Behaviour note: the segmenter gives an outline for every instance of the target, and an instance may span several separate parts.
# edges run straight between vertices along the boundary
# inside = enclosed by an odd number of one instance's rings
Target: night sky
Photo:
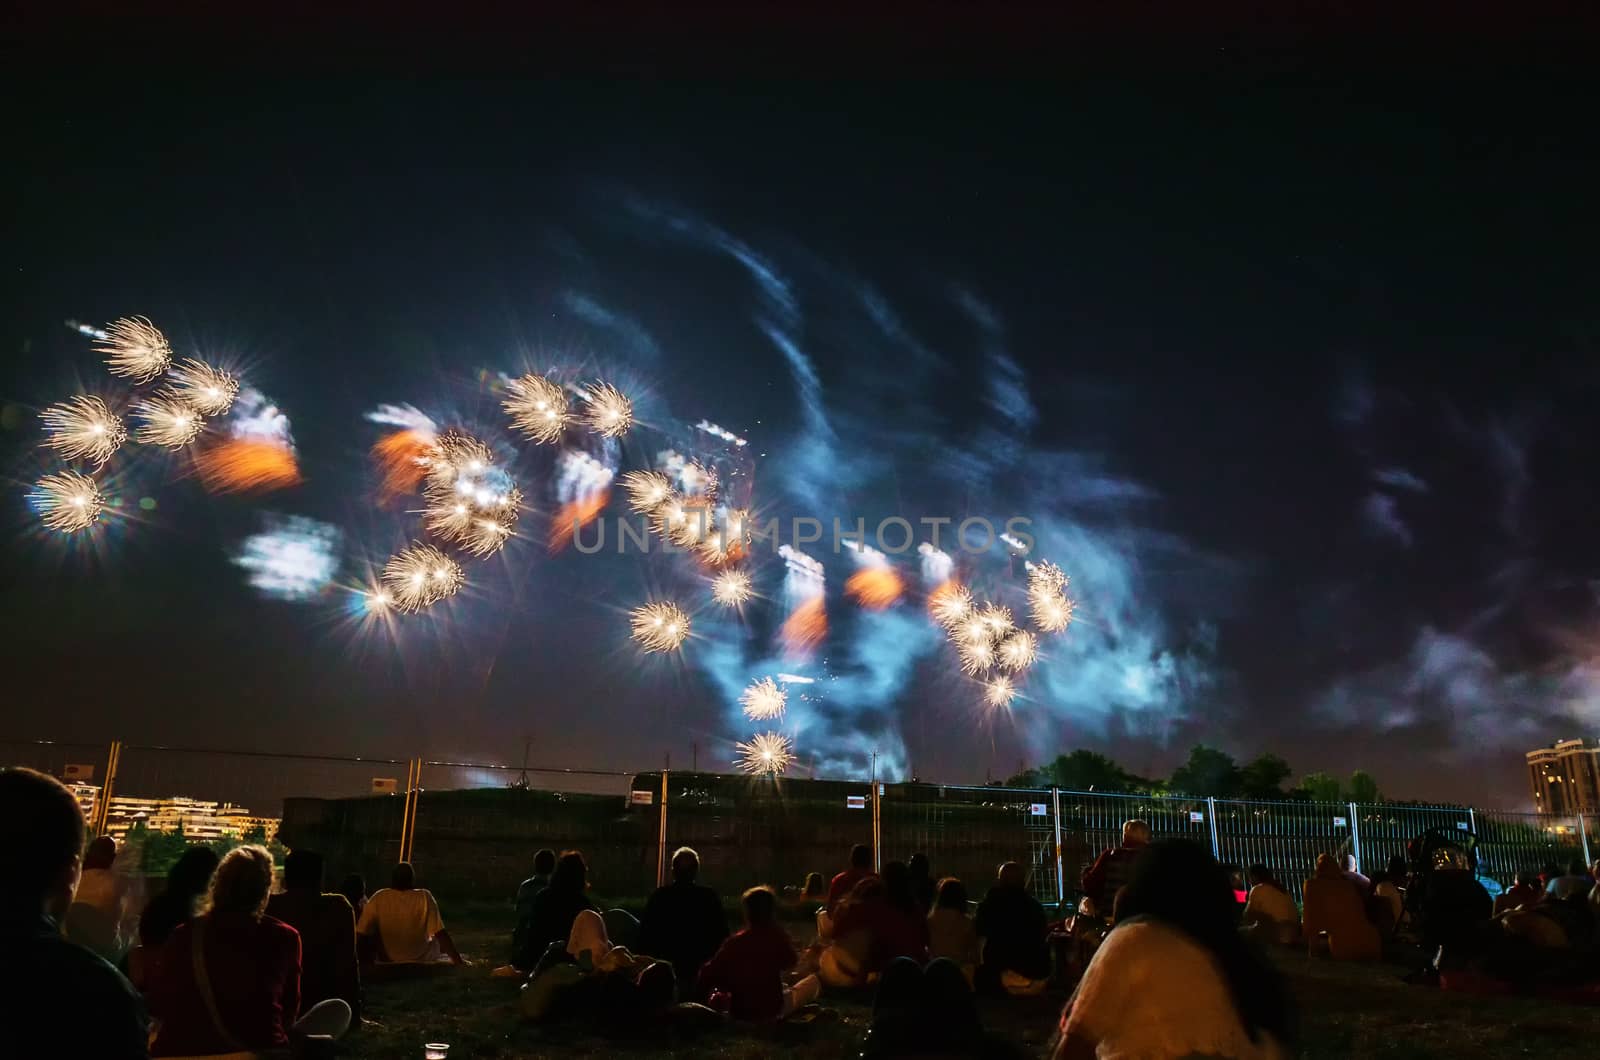
[[[912,591],[894,612],[866,616],[839,592],[850,558],[828,556],[830,640],[807,664],[823,698],[794,712],[797,751],[835,776],[861,771],[875,747],[893,772],[970,783],[1086,745],[1147,773],[1167,773],[1193,742],[1285,756],[1299,771],[1368,769],[1393,796],[1525,804],[1522,751],[1563,737],[1600,735],[1594,454],[1600,450],[1600,167],[1586,29],[1491,27],[1438,39],[1329,26],[1190,33],[939,22],[903,39],[887,19],[843,39],[786,25],[616,29],[447,35],[435,50],[397,34],[349,53],[325,39],[296,60],[288,27],[244,47],[153,29],[139,62],[74,55],[69,27],[52,26],[37,69],[11,75],[1,451],[7,478],[3,627],[9,737],[518,761],[527,737],[538,763],[642,770],[691,760],[722,770],[750,730],[735,702],[744,681],[769,672],[772,614],[721,620],[684,559],[550,554],[543,541],[551,454],[515,440],[496,415],[495,375],[562,365],[631,386],[647,422],[617,452],[618,472],[641,466],[702,417],[744,435],[757,453],[756,502],[785,517],[1030,516],[1042,553],[1070,573],[1081,614],[1006,716],[987,716],[922,613],[914,555],[904,566]],[[67,318],[99,322],[134,313],[156,320],[181,352],[229,361],[288,414],[305,484],[261,497],[210,497],[177,459],[129,449],[107,469],[124,506],[88,547],[38,533],[24,495],[47,466],[35,410],[109,378]],[[417,532],[415,516],[374,505],[369,409],[409,402],[437,420],[497,433],[534,506],[504,556],[470,566],[470,592],[389,636],[350,623],[346,587]],[[272,515],[311,517],[340,529],[335,583],[308,601],[267,599],[232,559]],[[682,659],[641,659],[628,642],[625,610],[654,593],[704,610]],[[1004,597],[1019,581],[1002,556],[972,563],[974,583]],[[778,596],[783,563],[772,559],[757,581]]]

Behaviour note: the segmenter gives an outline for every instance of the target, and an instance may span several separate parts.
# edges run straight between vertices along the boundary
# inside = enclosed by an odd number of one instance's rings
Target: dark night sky
[[[528,27],[518,34],[444,33],[436,49],[397,29],[346,49],[353,27],[278,27],[256,40],[134,26],[141,63],[91,59],[121,28],[44,24],[41,48],[11,74],[0,457],[12,482],[0,633],[8,662],[5,736],[515,759],[527,734],[541,762],[626,769],[687,760],[691,740],[719,767],[741,729],[709,662],[637,666],[617,612],[672,575],[639,560],[591,565],[529,545],[482,574],[495,587],[394,643],[341,628],[337,599],[277,602],[254,593],[229,557],[270,511],[308,515],[344,529],[342,580],[404,539],[404,519],[372,508],[365,409],[390,401],[467,419],[493,410],[477,375],[567,360],[619,370],[680,421],[709,416],[772,455],[766,483],[797,506],[806,420],[792,367],[760,330],[763,294],[728,246],[752,248],[794,286],[801,343],[842,446],[872,466],[837,483],[830,514],[1019,513],[1054,521],[1091,628],[1007,722],[975,724],[936,653],[920,657],[869,704],[834,702],[827,731],[897,731],[920,775],[966,782],[1078,744],[1107,750],[1139,770],[1167,771],[1193,741],[1282,754],[1300,770],[1369,768],[1394,795],[1522,803],[1521,751],[1565,736],[1600,735],[1594,454],[1600,447],[1600,151],[1589,23],[1459,27],[1448,36],[1338,22],[1193,30],[936,20],[904,37],[891,18],[840,36],[793,16],[784,26]],[[247,359],[248,378],[287,409],[307,484],[260,498],[210,498],[171,461],[131,464],[118,487],[160,507],[77,551],[32,533],[24,486],[44,465],[33,411],[104,375],[65,318],[101,321],[136,312],[154,318],[182,348]],[[871,631],[842,615],[827,651],[839,672],[894,674],[843,641]],[[651,336],[654,355],[573,310],[575,291]],[[987,393],[1002,362],[1018,366],[1032,415],[1013,416]],[[1002,323],[1004,353],[985,347],[957,292],[970,292]],[[899,334],[867,320],[868,290],[895,312]]]

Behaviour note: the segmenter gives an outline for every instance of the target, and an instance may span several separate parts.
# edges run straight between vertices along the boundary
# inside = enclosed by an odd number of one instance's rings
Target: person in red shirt
[[[220,863],[212,883],[210,912],[176,928],[168,938],[148,998],[161,1023],[151,1050],[152,1057],[185,1056],[288,1049],[292,1036],[338,1038],[352,1019],[350,1005],[335,997],[300,1012],[301,941],[296,930],[264,913],[272,881],[273,866],[270,854],[261,846],[242,846],[230,852]]]
[[[1103,851],[1088,870],[1084,872],[1081,881],[1083,893],[1094,904],[1094,912],[1101,916],[1109,915],[1116,892],[1126,885],[1131,878],[1134,867],[1150,841],[1151,831],[1147,822],[1133,818],[1123,824],[1121,846]]]
[[[816,999],[820,992],[820,980],[810,974],[789,988],[783,984],[783,974],[797,963],[797,955],[787,932],[776,922],[777,897],[770,887],[755,887],[743,893],[742,900],[746,926],[723,942],[711,959],[701,967],[696,985],[700,995],[708,999],[717,991],[729,995],[729,1013],[736,1019],[754,1022],[768,1022],[781,1019]]]
[[[872,853],[870,848],[863,844],[857,844],[851,849],[849,868],[833,877],[827,894],[826,910],[830,916],[835,915],[840,903],[851,894],[862,880],[875,875],[872,869]]]
[[[927,919],[916,903],[907,864],[892,860],[885,865],[881,879],[873,878],[859,887],[840,911],[835,924],[836,942],[861,958],[861,969],[868,974],[879,972],[897,957],[908,957],[920,963],[926,962],[929,937]]]

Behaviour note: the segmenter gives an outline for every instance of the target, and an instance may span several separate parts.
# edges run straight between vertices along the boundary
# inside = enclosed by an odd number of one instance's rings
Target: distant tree
[[[1240,769],[1233,758],[1221,750],[1198,744],[1191,748],[1189,759],[1172,774],[1169,785],[1173,792],[1191,795],[1229,798],[1239,796],[1241,783]]]
[[[1347,794],[1349,801],[1360,803],[1377,803],[1383,801],[1375,779],[1362,769],[1351,772]]]
[[[1049,785],[1079,791],[1114,792],[1127,792],[1139,790],[1141,786],[1140,778],[1134,777],[1108,756],[1086,749],[1078,749],[1060,756],[1038,771]]]
[[[1337,778],[1321,772],[1314,772],[1304,776],[1294,793],[1297,797],[1311,801],[1326,802],[1341,802],[1341,788]]]
[[[1239,771],[1240,791],[1243,797],[1250,799],[1280,799],[1284,797],[1283,785],[1292,773],[1292,769],[1284,759],[1274,754],[1267,753],[1261,755],[1242,766]]]
[[[245,831],[240,840],[242,844],[267,846],[267,838],[265,826],[258,824]]]

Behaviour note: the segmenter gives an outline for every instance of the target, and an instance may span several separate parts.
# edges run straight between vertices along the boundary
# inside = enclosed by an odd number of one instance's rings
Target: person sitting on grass
[[[798,957],[787,932],[776,920],[777,896],[769,887],[756,887],[745,891],[741,899],[746,926],[723,942],[714,954],[700,969],[696,987],[700,997],[710,999],[717,993],[727,994],[729,1014],[735,1019],[752,1022],[770,1022],[787,1017],[800,1008],[816,1000],[822,985],[816,975],[807,975],[791,986],[784,984],[784,973],[795,967]]]
[[[456,967],[468,963],[460,954],[444,926],[438,905],[430,891],[415,887],[415,874],[411,863],[399,862],[391,872],[391,887],[378,890],[368,900],[357,927],[358,934],[377,939],[377,963],[400,964],[429,964],[447,960]]]
[[[874,875],[872,867],[873,861],[871,849],[863,844],[857,844],[851,848],[848,868],[833,877],[828,888],[826,903],[826,911],[830,916],[836,914],[839,905],[854,892],[855,888],[862,880]]]
[[[581,852],[569,849],[561,854],[547,886],[534,899],[529,914],[528,945],[539,958],[555,943],[565,943],[571,934],[574,921],[581,911],[595,909],[587,896],[587,865]]]
[[[355,915],[347,898],[340,893],[322,893],[324,862],[320,852],[298,848],[287,855],[283,870],[284,892],[269,897],[265,913],[297,930],[301,940],[301,1004],[308,1007],[330,998],[342,999],[352,1010],[352,1020],[359,1021],[361,989],[355,929]]]
[[[1150,842],[1151,830],[1147,821],[1131,819],[1123,823],[1121,845],[1103,851],[1081,876],[1081,888],[1092,906],[1089,911],[1092,915],[1109,916],[1113,899],[1118,890],[1127,883],[1144,849]]]
[[[1408,871],[1405,859],[1402,855],[1394,855],[1389,859],[1385,870],[1377,874],[1373,879],[1371,906],[1382,913],[1380,926],[1386,934],[1391,933],[1400,920],[1404,910],[1404,889],[1407,883]]]
[[[542,946],[536,951],[529,941],[534,901],[548,886],[556,867],[556,853],[550,849],[541,849],[535,853],[532,864],[532,875],[519,885],[515,897],[516,919],[512,934],[511,964],[524,972],[531,970],[542,953]]]
[[[866,1060],[908,1057],[986,1057],[993,1054],[984,1039],[976,1000],[966,977],[955,962],[947,959],[933,959],[925,967],[910,958],[901,957],[890,963],[881,976],[874,999],[872,1021],[859,1055]]]
[[[1334,960],[1377,960],[1381,954],[1381,939],[1377,927],[1368,919],[1364,895],[1331,855],[1325,853],[1318,856],[1313,877],[1305,881],[1303,903],[1303,934],[1309,948],[1325,947]]]
[[[115,964],[121,960],[124,947],[122,932],[125,887],[124,882],[113,867],[116,855],[116,842],[111,836],[100,836],[90,842],[83,855],[83,868],[76,894],[64,922],[64,932],[71,941],[90,949]]]
[[[350,873],[345,876],[340,885],[339,891],[350,903],[354,916],[358,921],[366,905],[368,894],[364,878],[360,873]]]
[[[147,1056],[148,1027],[143,1002],[130,983],[105,959],[64,939],[60,926],[78,884],[85,831],[83,813],[72,793],[56,779],[26,768],[0,768],[0,848],[5,851],[5,869],[0,874],[0,936],[11,971],[0,997],[0,1010],[6,1054],[17,1057],[83,1056],[104,1060],[133,1060]]]
[[[147,903],[139,921],[139,947],[130,952],[128,959],[129,975],[134,984],[142,989],[155,977],[164,945],[173,930],[192,919],[209,888],[219,862],[218,855],[208,847],[191,846],[186,849],[168,872],[163,891]]]
[[[929,954],[932,959],[949,959],[960,967],[969,984],[973,982],[981,950],[974,922],[968,911],[968,894],[961,880],[947,876],[938,883],[933,910],[928,914]]]
[[[982,956],[976,979],[977,989],[983,993],[1006,993],[1015,996],[1031,996],[1042,992],[1051,970],[1051,957],[1047,941],[1048,920],[1041,904],[1026,890],[1026,877],[1022,866],[1014,861],[1000,865],[996,882],[976,909],[975,931],[983,940]]]
[[[729,935],[720,899],[713,889],[696,882],[700,865],[698,853],[685,845],[674,852],[671,863],[673,882],[657,889],[649,898],[638,927],[638,951],[672,964],[680,989],[691,990],[701,967]]]
[[[926,854],[915,853],[907,860],[911,890],[921,915],[925,916],[932,910],[936,891],[936,882],[932,876],[930,862]]]
[[[1531,869],[1523,869],[1515,874],[1512,886],[1501,895],[1494,899],[1493,912],[1495,916],[1523,907],[1530,907],[1538,902],[1542,896],[1542,891],[1538,884],[1538,874]]]
[[[151,1055],[164,1057],[289,1050],[296,1040],[310,1038],[337,1039],[348,1029],[352,1016],[350,1006],[335,997],[301,1010],[301,942],[295,929],[264,914],[272,883],[273,861],[264,846],[235,847],[221,862],[213,879],[209,912],[175,929],[166,942],[157,977],[149,990],[150,1005],[160,1021]]]
[[[1291,896],[1266,865],[1256,864],[1249,868],[1250,888],[1242,920],[1245,929],[1273,943],[1281,945],[1295,945],[1300,941],[1301,925],[1299,912]]]
[[[1119,922],[1099,948],[1061,1016],[1053,1060],[1090,1060],[1097,1056],[1160,1058],[1211,1056],[1242,1060],[1277,1060],[1294,1054],[1295,1039],[1288,987],[1270,964],[1235,927],[1231,886],[1225,873],[1208,851],[1188,840],[1170,839],[1151,844],[1119,900]]]
[[[1546,897],[1557,899],[1566,899],[1575,895],[1586,896],[1596,883],[1588,874],[1584,864],[1579,858],[1573,858],[1568,864],[1565,873],[1550,880],[1546,887]]]
[[[652,1016],[673,1003],[676,995],[676,982],[671,964],[634,953],[612,941],[604,917],[593,908],[580,910],[575,916],[566,942],[551,944],[522,989],[520,1006],[524,1017],[540,1022],[552,1016],[590,1015],[604,1021],[606,1029],[635,1029],[643,1017]]]

